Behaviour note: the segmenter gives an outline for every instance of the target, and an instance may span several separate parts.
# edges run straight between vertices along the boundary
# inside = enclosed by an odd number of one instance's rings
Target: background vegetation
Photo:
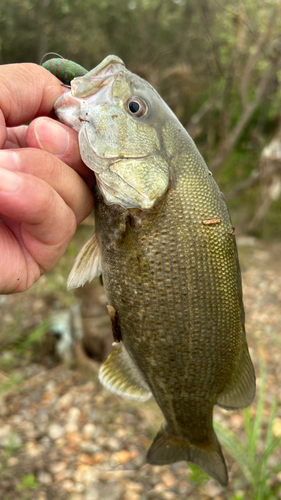
[[[280,347],[281,301],[280,257],[281,247],[281,159],[265,163],[263,150],[274,139],[281,138],[280,87],[281,77],[281,0],[8,0],[0,0],[0,64],[23,62],[40,62],[45,53],[54,51],[90,70],[109,54],[116,54],[124,60],[127,67],[152,83],[192,136],[225,194],[237,232],[252,233],[269,241],[245,238],[239,249],[243,275],[248,340],[257,375],[258,389],[255,403],[242,413],[216,410],[216,431],[226,453],[230,474],[229,500],[250,500],[281,499],[280,445],[281,435]],[[67,463],[65,477],[73,477],[82,465],[96,475],[96,488],[102,488],[105,476],[94,462],[72,464],[83,440],[83,426],[91,414],[98,429],[104,427],[104,443],[100,437],[100,450],[82,456],[83,460],[108,460],[107,444],[110,431],[109,418],[114,422],[113,437],[123,428],[140,442],[139,428],[149,429],[149,439],[143,442],[144,450],[160,425],[153,408],[121,401],[104,390],[95,382],[88,415],[88,400],[82,404],[71,392],[88,394],[88,371],[81,382],[75,371],[60,363],[54,346],[56,341],[50,327],[53,311],[70,311],[73,304],[81,303],[84,334],[96,347],[98,335],[107,321],[111,344],[111,332],[102,291],[97,292],[99,285],[97,279],[90,287],[66,293],[66,279],[76,254],[92,232],[92,219],[80,228],[64,256],[52,271],[42,278],[26,293],[0,297],[0,431],[0,495],[2,499],[77,500],[79,491],[51,468],[55,452],[57,464]],[[177,483],[169,486],[171,478],[163,468],[144,477],[135,473],[132,488],[143,484],[150,493],[133,493],[126,484],[129,494],[121,499],[225,499],[227,494],[215,485],[195,466],[187,474],[185,465],[183,472],[171,469]],[[66,395],[72,401],[69,413],[77,407],[83,411],[75,431],[48,446],[48,426],[58,422],[64,429],[68,421],[68,410],[56,411],[55,400]],[[71,460],[63,454],[72,442]],[[43,452],[50,469],[37,458]],[[266,362],[267,372],[260,368],[260,358]],[[101,489],[93,498],[105,498]],[[87,479],[77,479],[77,489]],[[120,433],[120,451],[125,447]],[[49,485],[44,474],[47,469],[50,479]],[[160,482],[165,489],[155,491]],[[40,421],[42,412],[45,416],[44,425]]]
[[[117,54],[125,61],[128,68],[144,77],[154,85],[192,135],[211,168],[215,172],[220,185],[229,199],[240,224],[247,228],[261,202],[266,195],[266,189],[259,187],[261,176],[258,169],[262,149],[279,130],[280,115],[281,39],[280,0],[67,0],[10,0],[0,3],[0,63],[8,63],[30,61],[39,63],[45,52],[54,51],[91,69],[110,53]],[[281,235],[280,222],[281,202],[278,187],[264,219],[251,227],[255,232],[265,237]],[[263,177],[263,186],[269,182]]]

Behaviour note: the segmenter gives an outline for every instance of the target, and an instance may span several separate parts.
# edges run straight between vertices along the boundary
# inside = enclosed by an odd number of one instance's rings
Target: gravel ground
[[[184,462],[162,467],[144,465],[144,454],[161,423],[160,412],[154,402],[138,403],[125,400],[104,390],[97,381],[98,365],[110,352],[111,336],[103,290],[98,281],[78,292],[76,298],[81,303],[85,341],[77,340],[75,348],[75,364],[62,363],[54,353],[54,343],[50,339],[36,346],[36,352],[25,343],[15,351],[5,342],[18,323],[25,329],[37,328],[54,307],[54,300],[50,295],[42,294],[42,289],[48,290],[48,277],[42,277],[41,283],[25,294],[0,297],[0,315],[2,326],[0,362],[0,500],[66,500],[135,500],[158,499],[168,500],[191,499],[252,499],[248,483],[232,458],[225,451],[230,477],[227,490],[187,466]],[[277,397],[278,411],[273,427],[273,434],[276,438],[281,432],[281,244],[260,242],[252,238],[239,237],[239,243],[243,275],[243,285],[247,332],[251,355],[256,369],[258,388],[260,383],[259,374],[261,358],[267,365],[266,402],[264,420],[268,417],[273,398]],[[229,412],[215,408],[215,419],[243,438],[243,417],[240,411]],[[280,463],[281,451],[279,447],[270,459],[270,466]],[[274,485],[281,481],[280,472],[274,479]],[[251,408],[252,416],[255,412],[255,402]],[[263,445],[261,436],[259,447]]]

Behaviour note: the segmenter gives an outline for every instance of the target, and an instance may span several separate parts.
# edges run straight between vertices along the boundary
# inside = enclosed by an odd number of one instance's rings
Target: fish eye
[[[129,98],[126,104],[126,107],[130,114],[139,118],[145,116],[147,112],[148,108],[147,104],[141,99],[138,97],[134,96]]]

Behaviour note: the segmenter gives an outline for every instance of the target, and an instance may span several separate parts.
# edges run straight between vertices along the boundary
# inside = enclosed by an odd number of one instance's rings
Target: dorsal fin
[[[90,239],[83,247],[76,258],[75,262],[68,278],[67,287],[69,289],[76,288],[84,285],[87,281],[90,282],[96,277],[102,273],[101,260],[101,254],[98,243],[97,238],[95,232]]]

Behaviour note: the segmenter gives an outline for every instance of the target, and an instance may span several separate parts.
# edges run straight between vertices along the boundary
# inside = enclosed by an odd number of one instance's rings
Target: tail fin
[[[228,474],[224,458],[219,443],[215,434],[214,435],[213,442],[204,447],[196,446],[169,434],[163,429],[161,429],[154,438],[154,440],[147,453],[147,463],[154,465],[160,465],[169,464],[183,460],[191,462],[198,466],[215,479],[223,486],[226,486],[228,481]]]

